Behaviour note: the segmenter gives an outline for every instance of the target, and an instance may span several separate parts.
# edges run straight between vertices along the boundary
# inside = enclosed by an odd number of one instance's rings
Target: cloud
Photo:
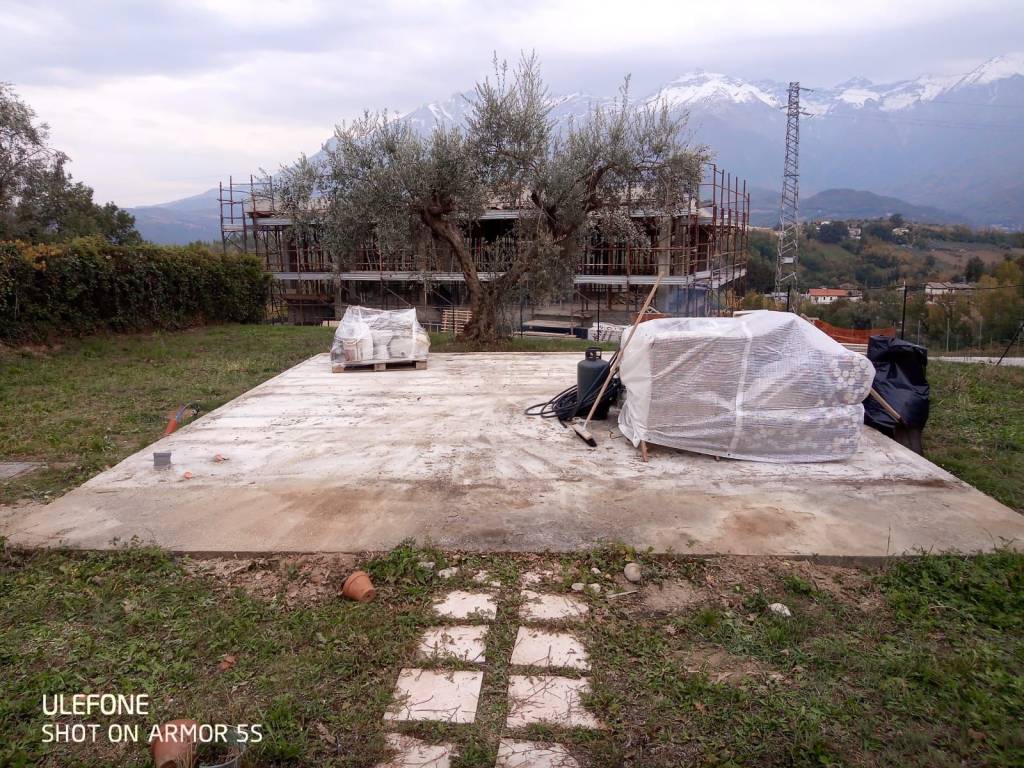
[[[13,0],[0,15],[0,71],[51,125],[55,143],[72,156],[75,176],[94,186],[99,197],[125,204],[153,203],[200,191],[230,173],[240,174],[290,161],[300,152],[315,152],[337,122],[357,115],[365,108],[405,110],[464,89],[488,72],[493,51],[514,59],[521,50],[537,49],[554,91],[612,91],[623,74],[633,72],[638,93],[685,71],[700,66],[754,79],[800,77],[826,85],[854,75],[911,77],[924,71],[942,71],[1013,48],[1012,35],[1024,23],[1024,13],[1015,0],[903,0],[896,11],[891,1],[863,0],[852,10],[848,3],[805,0],[765,3],[632,2],[627,4],[525,0],[516,3],[481,1],[338,3],[325,0],[183,0],[179,2],[28,2]]]

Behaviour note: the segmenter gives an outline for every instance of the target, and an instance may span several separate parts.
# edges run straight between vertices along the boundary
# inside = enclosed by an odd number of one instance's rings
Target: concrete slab
[[[462,671],[434,671],[422,669],[401,669],[394,692],[395,700],[384,716],[385,721],[436,721],[452,723],[470,723],[474,721],[484,672]]]
[[[572,621],[585,617],[589,609],[586,603],[578,598],[569,595],[547,594],[524,589],[521,594],[523,602],[520,608],[520,618],[524,621],[530,622],[553,621]]]
[[[495,768],[579,768],[579,764],[563,745],[511,739],[501,739],[499,746]]]
[[[496,613],[496,605],[493,595],[456,590],[434,602],[433,608],[435,613],[444,617],[459,620],[474,618],[487,621],[495,619]]]
[[[578,679],[549,675],[525,676],[511,674],[508,693],[509,712],[506,724],[508,728],[517,728],[539,723],[567,727],[600,728],[601,724],[593,715],[585,710],[582,704],[582,696],[590,692],[589,681],[584,678]]]
[[[560,667],[581,670],[589,669],[588,656],[582,643],[573,633],[563,632],[553,632],[520,626],[510,660],[511,665],[546,667]]]
[[[421,658],[437,659],[454,658],[466,662],[485,663],[485,638],[488,628],[484,625],[467,625],[465,626],[450,626],[429,628],[424,632],[417,652]]]
[[[451,758],[456,754],[454,746],[449,743],[431,744],[404,734],[387,734],[385,738],[390,746],[396,753],[392,759],[385,763],[378,764],[377,768],[450,768]]]
[[[973,551],[995,547],[1004,539],[1024,540],[1024,518],[874,431],[865,430],[858,453],[846,462],[802,465],[776,465],[722,460],[653,446],[647,465],[624,439],[608,432],[614,421],[594,425],[599,447],[590,450],[554,421],[524,417],[523,410],[574,383],[578,354],[507,354],[432,355],[428,370],[332,375],[327,354],[311,358],[118,464],[50,505],[2,519],[0,533],[17,544],[103,548],[134,537],[178,551],[236,553],[381,550],[411,537],[462,550],[571,551],[615,539],[660,552],[856,556],[878,556],[920,549]],[[152,470],[152,451],[171,450],[173,467],[165,472]]]

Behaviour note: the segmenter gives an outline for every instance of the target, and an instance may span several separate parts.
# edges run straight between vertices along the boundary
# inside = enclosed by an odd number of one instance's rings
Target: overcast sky
[[[0,0],[0,79],[9,81],[50,125],[54,144],[71,155],[73,175],[94,187],[98,199],[126,206],[164,202],[214,187],[218,179],[280,165],[319,148],[338,122],[369,108],[405,111],[463,90],[488,73],[493,53],[514,60],[524,48],[538,51],[552,91],[612,93],[624,74],[631,73],[638,96],[683,72],[699,68],[751,79],[800,80],[809,85],[829,86],[858,75],[882,82],[933,74],[965,73],[989,57],[1019,49],[1024,20],[1024,0],[784,0],[576,2],[471,0],[427,3],[324,0],[66,0]]]

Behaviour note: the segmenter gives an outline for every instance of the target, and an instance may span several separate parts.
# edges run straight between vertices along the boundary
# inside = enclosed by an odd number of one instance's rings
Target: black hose
[[[594,381],[589,390],[582,397],[578,397],[578,389],[575,385],[564,390],[560,393],[547,401],[533,405],[526,409],[525,414],[529,416],[539,416],[543,418],[556,418],[562,423],[569,421],[579,415],[586,415],[592,406],[604,382],[611,370],[618,352],[610,359],[608,368],[605,374]],[[610,405],[618,398],[622,386],[619,378],[615,377],[609,382],[601,401]]]

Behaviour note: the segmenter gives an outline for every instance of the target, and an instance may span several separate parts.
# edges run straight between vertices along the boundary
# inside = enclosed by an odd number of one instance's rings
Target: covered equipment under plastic
[[[623,356],[619,374],[627,395],[618,419],[621,431],[637,446],[641,441],[712,455],[767,462],[814,462],[846,459],[856,451],[864,415],[862,403],[871,386],[875,371],[867,358],[847,349],[801,318],[791,313],[758,311],[731,318],[669,318],[639,324],[633,340]]]
[[[346,311],[336,331],[331,351],[331,363],[349,365],[396,360],[400,361],[427,360],[430,343],[429,337],[418,322],[415,309],[397,310],[381,310],[351,305]]]

